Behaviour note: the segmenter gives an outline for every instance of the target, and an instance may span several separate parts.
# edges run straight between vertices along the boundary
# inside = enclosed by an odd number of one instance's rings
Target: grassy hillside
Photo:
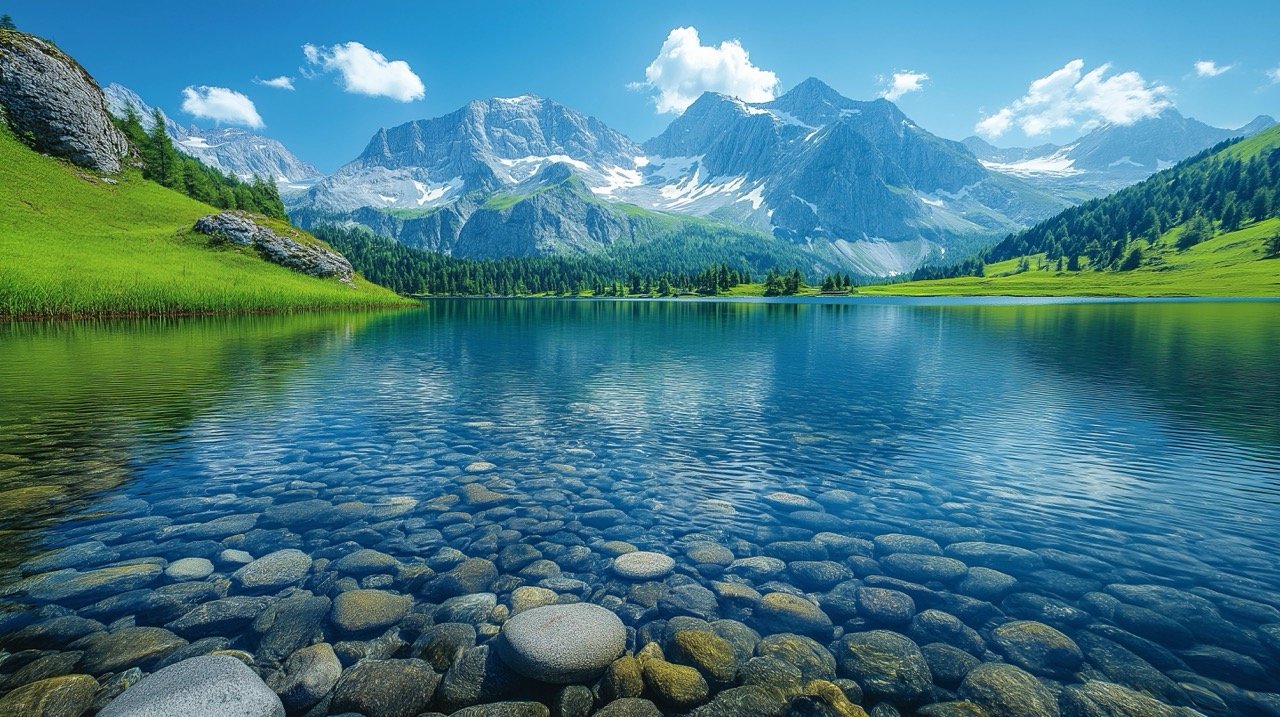
[[[105,183],[95,174],[36,153],[17,140],[8,129],[0,125],[0,318],[141,314],[237,312],[399,304],[405,301],[389,291],[358,278],[353,288],[339,282],[308,277],[260,259],[251,249],[209,248],[207,238],[190,231],[196,219],[217,210],[144,179],[133,169],[122,173],[117,184]]]
[[[1280,231],[1280,219],[1270,219],[1234,232],[1222,234],[1183,251],[1176,249],[1174,239],[1180,229],[1168,231],[1155,246],[1142,242],[1146,263],[1131,271],[1092,271],[1086,266],[1079,272],[1035,270],[1040,254],[1027,257],[1032,270],[1018,272],[1019,258],[986,265],[984,277],[966,277],[866,287],[859,289],[862,294],[935,296],[943,295],[1092,296],[1220,296],[1225,297],[1280,296],[1280,258],[1267,258],[1264,248],[1266,240]]]
[[[1195,296],[1280,296],[1280,263],[1273,238],[1280,234],[1280,126],[1233,143],[1226,143],[1117,193],[1072,208],[1025,231],[1010,236],[980,258],[967,261],[959,271],[941,271],[942,275],[966,274],[984,261],[982,276],[961,276],[866,288],[865,293],[927,295],[997,294],[1004,295]]]

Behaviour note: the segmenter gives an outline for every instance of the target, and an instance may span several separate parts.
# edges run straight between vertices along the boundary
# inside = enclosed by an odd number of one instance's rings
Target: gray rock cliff
[[[89,74],[76,62],[51,43],[21,32],[0,29],[0,105],[8,122],[17,134],[33,144],[34,148],[84,167],[112,174],[120,170],[122,161],[131,151],[127,140],[111,121],[101,89]]]

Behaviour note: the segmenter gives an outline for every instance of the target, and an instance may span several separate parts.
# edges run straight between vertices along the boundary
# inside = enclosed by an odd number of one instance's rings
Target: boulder
[[[35,149],[99,172],[117,173],[131,151],[127,139],[111,120],[102,91],[87,71],[53,44],[25,33],[3,30],[0,34],[0,106],[3,116],[18,136],[28,138]]]
[[[363,633],[387,627],[400,621],[407,613],[412,604],[412,598],[381,590],[365,589],[357,589],[341,593],[334,599],[331,614],[331,622],[340,629],[348,633]]]
[[[833,622],[818,606],[806,599],[789,593],[775,592],[767,595],[761,600],[756,610],[756,626],[764,633],[793,633],[805,635],[822,640],[830,640],[833,630]]]
[[[193,227],[196,231],[210,236],[215,240],[254,248],[264,259],[307,275],[317,277],[335,277],[344,282],[351,283],[354,269],[346,257],[318,243],[303,239],[301,233],[294,237],[285,236],[271,229],[258,224],[244,213],[228,211],[200,218]]]
[[[239,660],[229,656],[201,656],[184,660],[153,673],[126,690],[99,713],[99,717],[285,717],[284,707],[280,700],[249,667]]]
[[[285,549],[270,553],[236,570],[232,575],[232,580],[245,590],[256,592],[272,592],[300,582],[310,569],[313,560],[305,553],[296,549]]]
[[[95,633],[78,643],[86,651],[80,662],[80,669],[94,675],[115,672],[133,667],[148,669],[172,652],[187,645],[186,641],[168,630],[152,627],[129,627],[110,632]]]
[[[659,579],[669,574],[675,568],[675,560],[669,556],[659,553],[647,551],[634,551],[615,557],[613,564],[613,572],[624,579],[642,581]]]
[[[992,639],[998,649],[1010,662],[1036,674],[1063,677],[1071,675],[1079,669],[1084,660],[1083,652],[1071,638],[1054,628],[1039,622],[1024,620],[1006,623],[992,631]]]
[[[882,629],[846,636],[840,641],[837,656],[840,674],[856,681],[870,698],[911,705],[928,701],[932,693],[932,677],[928,664],[916,643],[900,634]]]
[[[980,705],[990,717],[1060,717],[1058,702],[1051,691],[1032,675],[1015,666],[1002,663],[983,663],[970,671],[959,688],[959,696]]]
[[[43,679],[23,685],[0,697],[0,715],[10,715],[14,717],[78,717],[89,708],[98,689],[98,682],[88,675],[74,674]]]
[[[291,655],[284,666],[284,676],[275,691],[279,694],[287,708],[293,711],[305,710],[320,701],[338,682],[342,674],[342,666],[332,647],[325,642],[300,649]]]
[[[414,717],[426,711],[433,697],[440,678],[425,661],[412,659],[397,659],[381,660],[367,659],[359,662],[344,674],[337,684],[330,708],[330,714],[354,712],[370,717]]]
[[[587,681],[599,676],[626,648],[626,627],[616,614],[606,608],[588,603],[562,604],[530,609],[512,617],[503,625],[498,644],[498,654],[513,670],[529,678],[554,684],[566,684]]]

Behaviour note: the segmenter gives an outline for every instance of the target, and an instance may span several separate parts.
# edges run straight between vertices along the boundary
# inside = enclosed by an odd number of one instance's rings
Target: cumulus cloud
[[[293,78],[288,76],[281,76],[273,78],[267,79],[266,80],[255,78],[254,82],[261,85],[281,89],[292,91],[295,89],[293,82]]]
[[[997,138],[1015,126],[1029,136],[1042,135],[1056,129],[1068,128],[1091,129],[1105,123],[1128,125],[1157,115],[1172,106],[1170,87],[1157,83],[1148,83],[1138,72],[1130,71],[1109,75],[1112,65],[1104,64],[1088,72],[1084,72],[1084,60],[1078,59],[1069,62],[1062,68],[1031,83],[1026,95],[978,122],[975,128],[978,133],[990,138]]]
[[[670,31],[657,56],[645,70],[645,81],[630,84],[633,89],[654,90],[654,103],[658,112],[680,114],[704,92],[709,91],[731,95],[748,102],[765,102],[774,98],[779,84],[777,74],[752,65],[747,51],[738,40],[726,40],[718,46],[702,45],[696,27],[680,27]]]
[[[891,77],[887,79],[881,78],[881,83],[886,85],[879,96],[890,101],[896,101],[904,95],[913,92],[923,90],[923,83],[929,80],[929,74],[907,70],[893,73]]]
[[[1201,60],[1194,63],[1194,67],[1196,74],[1200,77],[1216,77],[1223,74],[1232,69],[1235,65],[1218,65],[1215,61],[1209,60]]]
[[[207,86],[189,86],[183,90],[183,101],[181,107],[184,111],[196,117],[232,124],[244,125],[253,128],[260,128],[264,124],[253,102],[247,96],[227,88]]]
[[[402,102],[409,102],[422,99],[425,95],[425,87],[419,76],[413,72],[408,63],[402,60],[388,60],[380,53],[354,41],[327,47],[320,47],[310,44],[303,45],[303,51],[309,63],[327,72],[338,72],[342,77],[345,90],[351,93],[390,98]]]

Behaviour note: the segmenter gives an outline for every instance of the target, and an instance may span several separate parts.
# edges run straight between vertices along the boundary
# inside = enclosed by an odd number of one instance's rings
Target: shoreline
[[[226,317],[334,312],[335,311],[362,311],[404,309],[418,308],[422,301],[409,298],[407,302],[340,305],[328,305],[225,310],[185,310],[150,312],[126,311],[86,312],[4,314],[0,314],[0,324],[15,323],[35,323],[69,321],[181,318]]]

